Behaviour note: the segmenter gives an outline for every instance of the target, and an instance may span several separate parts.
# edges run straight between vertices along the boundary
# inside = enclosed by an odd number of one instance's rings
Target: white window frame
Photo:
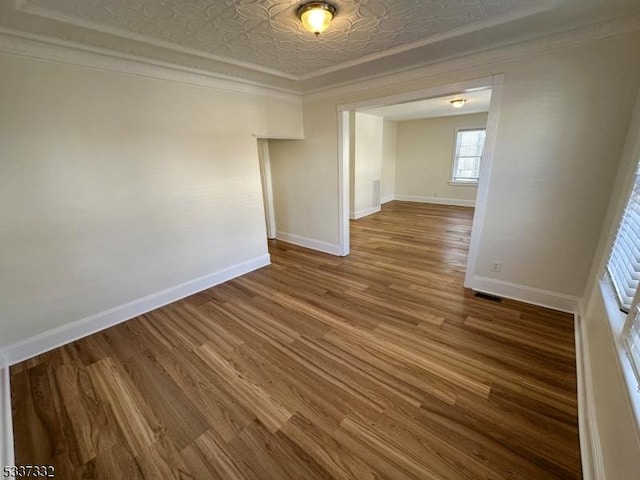
[[[636,386],[636,390],[640,393],[640,357],[634,359],[631,352],[630,335],[633,325],[640,321],[640,284],[636,289],[634,296],[628,311],[620,299],[619,288],[615,283],[608,269],[609,259],[616,242],[620,228],[625,216],[629,202],[632,197],[635,188],[637,175],[640,168],[640,158],[637,159],[631,178],[625,191],[622,208],[617,217],[615,234],[609,244],[608,249],[609,254],[601,274],[601,288],[605,302],[609,311],[609,315],[612,326],[617,332],[617,340],[628,360],[633,374],[632,379]],[[611,307],[614,302],[620,311],[613,312]]]
[[[635,422],[635,434],[640,436],[640,392],[638,375],[628,354],[625,338],[629,324],[640,300],[640,288],[638,288],[630,309],[631,314],[625,314],[620,308],[618,297],[607,272],[607,266],[620,224],[633,191],[640,155],[640,94],[636,100],[633,114],[629,127],[612,193],[612,199],[606,219],[606,226],[601,239],[603,243],[599,254],[598,275],[596,288],[587,292],[598,294],[600,298],[589,297],[589,302],[583,305],[584,313],[588,315],[593,305],[597,314],[599,313],[599,302],[603,304],[609,329],[613,342],[621,374],[626,387]],[[590,367],[589,348],[585,342],[583,355],[585,359],[584,369],[587,377],[586,388],[591,389],[588,379]],[[588,343],[588,336],[583,331],[584,340]],[[599,320],[596,315],[594,321]]]
[[[627,387],[628,395],[636,425],[637,432],[640,432],[640,382],[638,378],[639,374],[628,353],[625,339],[627,332],[627,327],[631,318],[631,314],[625,314],[619,307],[618,299],[605,267],[605,271],[602,274],[599,281],[599,288],[604,305],[610,329],[613,339],[623,380]],[[632,313],[637,307],[637,301],[632,306]]]
[[[634,158],[633,168],[626,173],[626,180],[622,188],[624,192],[616,210],[616,223],[609,235],[609,240],[607,244],[606,255],[602,264],[599,277],[599,289],[606,312],[623,378],[628,390],[630,403],[634,414],[637,432],[640,432],[640,372],[637,364],[632,359],[628,349],[627,340],[629,330],[640,309],[640,286],[636,291],[628,314],[623,311],[615,288],[608,272],[609,257],[615,242],[620,224],[623,219],[627,205],[632,194],[635,183],[635,178],[640,160],[640,148],[636,148]],[[640,134],[637,140],[640,147]]]
[[[449,185],[462,186],[469,186],[478,187],[478,179],[468,181],[456,179],[455,174],[456,174],[458,159],[458,137],[460,132],[483,130],[485,133],[485,145],[486,143],[486,126],[480,126],[476,127],[459,127],[455,129],[453,141],[453,150],[452,161]],[[480,156],[480,168],[482,168],[482,162],[484,154],[484,145],[483,147],[483,151]]]

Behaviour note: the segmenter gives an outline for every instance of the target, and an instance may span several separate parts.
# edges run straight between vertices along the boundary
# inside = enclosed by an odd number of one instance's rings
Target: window
[[[456,132],[455,154],[453,164],[451,183],[464,184],[477,184],[479,178],[480,166],[485,140],[485,128],[480,129],[461,129]]]
[[[620,308],[628,314],[623,333],[625,347],[635,373],[640,382],[640,318],[638,285],[640,281],[640,164],[636,170],[633,188],[620,222],[612,247],[606,268],[618,300]]]

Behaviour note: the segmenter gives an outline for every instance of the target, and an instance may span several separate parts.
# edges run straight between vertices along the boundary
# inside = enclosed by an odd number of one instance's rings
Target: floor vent
[[[502,302],[502,298],[497,296],[485,293],[479,292],[475,292],[475,297],[478,298],[498,303]]]

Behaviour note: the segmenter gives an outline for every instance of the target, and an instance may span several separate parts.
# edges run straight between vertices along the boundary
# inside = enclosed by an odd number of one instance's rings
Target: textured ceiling
[[[319,38],[302,29],[294,12],[303,0],[0,0],[0,50],[11,53],[24,48],[39,58],[55,57],[68,62],[69,49],[49,50],[49,44],[107,55],[103,58],[137,60],[139,65],[173,66],[182,71],[265,86],[291,93],[316,92],[389,74],[426,66],[449,59],[567,31],[611,18],[640,18],[640,0],[331,0],[338,8],[337,17]],[[35,41],[39,46],[17,46],[20,38]]]
[[[328,30],[318,38],[302,29],[295,13],[301,1],[277,0],[18,0],[18,7],[21,11],[70,24],[153,44],[188,49],[190,53],[197,53],[251,65],[272,73],[298,78],[332,70],[390,50],[397,50],[447,34],[458,33],[522,16],[554,6],[553,0],[334,0],[339,12]]]

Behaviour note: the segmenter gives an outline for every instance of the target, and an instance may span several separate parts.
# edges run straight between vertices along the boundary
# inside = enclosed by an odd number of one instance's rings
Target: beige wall
[[[627,99],[635,97],[640,77],[640,42],[637,34],[598,42],[568,51],[520,62],[506,69],[494,157],[494,167],[489,187],[484,228],[478,254],[476,274],[516,284],[579,297],[583,295],[615,174],[610,165],[619,158],[633,105]],[[502,260],[502,271],[497,274],[490,271],[493,260]],[[624,101],[613,99],[612,91],[623,97]]]
[[[372,209],[379,207],[379,203],[375,202],[373,196],[374,191],[373,182],[381,180],[383,147],[383,118],[376,116],[360,113],[355,113],[354,154],[352,158],[354,165],[351,171],[355,172],[352,178],[353,201],[350,205],[351,218],[358,218],[365,214],[370,213]]]
[[[395,196],[411,197],[436,201],[439,197],[444,200],[462,200],[474,202],[476,198],[477,188],[472,186],[457,186],[449,185],[452,169],[452,163],[455,145],[455,133],[458,128],[486,127],[487,113],[478,114],[464,115],[398,122],[397,133],[396,171]]]
[[[381,203],[392,199],[395,193],[396,169],[397,128],[397,123],[390,121],[384,121],[383,126],[382,162],[381,179]]]
[[[194,279],[267,254],[267,247],[255,134],[301,136],[301,104],[115,73],[0,56],[0,152],[0,263],[1,347]]]
[[[303,239],[311,239],[324,245],[331,246],[337,249],[338,221],[336,213],[338,209],[337,186],[337,168],[327,168],[335,159],[337,148],[335,141],[325,143],[324,139],[331,136],[332,128],[336,128],[334,107],[330,106],[319,114],[305,114],[303,118],[305,136],[305,140],[269,140],[275,215],[277,231],[281,234],[292,234]],[[330,126],[325,123],[327,116],[332,118]]]
[[[289,141],[271,140],[269,142],[277,223],[278,230],[338,247],[338,210],[337,121],[336,104],[331,101],[304,105],[303,116],[305,140]]]

